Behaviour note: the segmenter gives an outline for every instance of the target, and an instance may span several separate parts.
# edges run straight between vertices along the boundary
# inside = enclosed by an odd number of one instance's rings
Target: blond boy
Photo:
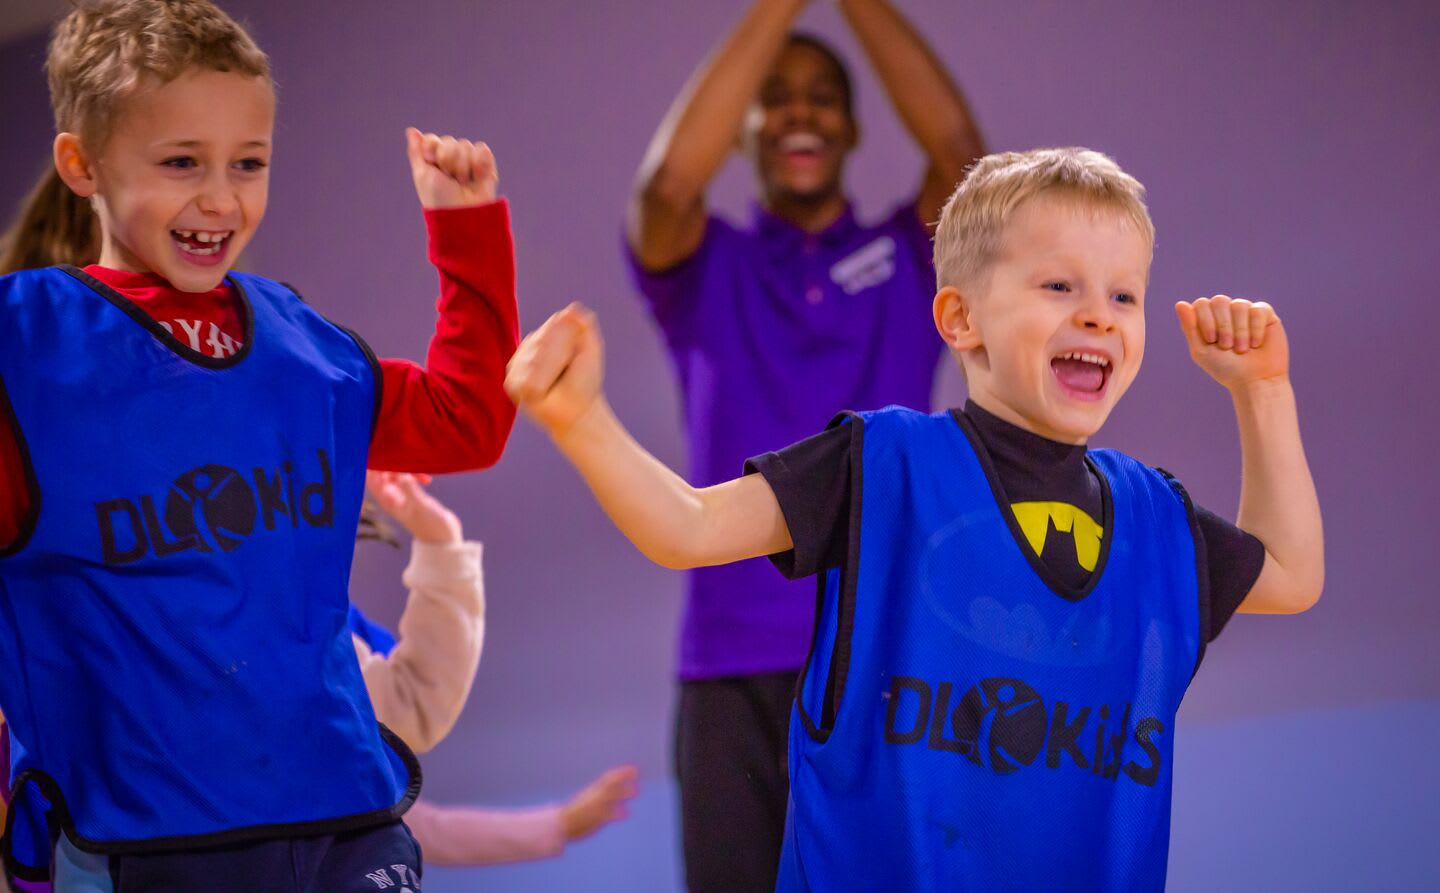
[[[1175,711],[1205,648],[1232,612],[1297,613],[1318,600],[1324,578],[1320,513],[1301,445],[1283,326],[1269,305],[1217,296],[1175,306],[1194,361],[1233,395],[1245,467],[1237,526],[1195,507],[1175,480],[1116,452],[1084,448],[1137,374],[1145,347],[1144,303],[1154,238],[1140,185],[1099,152],[1063,149],[987,156],[977,163],[945,208],[936,235],[935,327],[960,364],[971,390],[966,409],[927,415],[896,408],[843,416],[824,434],[747,463],[755,473],[705,489],[694,489],[642,450],[616,421],[601,392],[601,344],[594,318],[576,305],[556,314],[524,342],[510,366],[507,389],[581,472],[612,519],[648,557],[669,567],[707,565],[767,554],[790,575],[819,575],[820,619],[790,728],[791,805],[779,884],[780,890],[1157,890],[1164,885]]]
[[[276,99],[267,59],[244,30],[207,0],[105,0],[80,6],[57,27],[47,60],[57,127],[53,159],[59,178],[93,207],[101,232],[98,264],[23,271],[0,279],[0,616],[0,703],[11,730],[15,798],[4,854],[7,872],[42,881],[53,854],[56,889],[241,891],[417,889],[418,848],[399,819],[419,792],[420,776],[412,752],[375,720],[347,631],[348,575],[367,461],[402,471],[461,470],[495,461],[514,415],[498,384],[516,335],[510,235],[492,156],[483,144],[408,131],[411,171],[442,273],[441,320],[427,367],[376,359],[358,337],[326,320],[279,282],[231,270],[265,215]]]

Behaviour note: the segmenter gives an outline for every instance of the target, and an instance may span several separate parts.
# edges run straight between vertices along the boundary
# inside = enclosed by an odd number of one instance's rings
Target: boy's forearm
[[[888,0],[840,0],[840,7],[875,68],[903,123],[947,184],[953,184],[962,177],[965,167],[984,152],[982,138],[964,96],[924,39]]]
[[[789,535],[772,492],[757,476],[698,490],[640,446],[619,422],[607,402],[601,398],[566,431],[553,437],[558,448],[574,464],[611,520],[651,561],[676,569],[724,563],[790,549]]]
[[[1267,559],[1283,570],[1280,604],[1274,594],[1269,594],[1272,606],[1304,610],[1319,598],[1324,576],[1323,532],[1318,498],[1303,450],[1295,394],[1287,377],[1254,382],[1232,391],[1242,450],[1242,488],[1237,525],[1258,538],[1266,547]]]

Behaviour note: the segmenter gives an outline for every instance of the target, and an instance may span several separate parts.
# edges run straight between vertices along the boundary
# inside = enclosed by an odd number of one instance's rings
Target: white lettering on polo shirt
[[[877,238],[858,249],[833,265],[830,270],[831,279],[848,294],[853,295],[865,289],[879,285],[890,279],[895,270],[894,258],[896,247],[894,239],[888,235]]]

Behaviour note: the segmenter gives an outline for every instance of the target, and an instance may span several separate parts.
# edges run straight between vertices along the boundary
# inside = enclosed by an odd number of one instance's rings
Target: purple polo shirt
[[[818,434],[838,411],[876,409],[892,403],[928,410],[934,372],[943,344],[935,330],[930,308],[935,288],[930,239],[911,202],[900,207],[877,226],[860,226],[849,207],[826,231],[812,235],[755,207],[749,228],[740,229],[712,214],[696,255],[661,273],[646,272],[627,249],[632,274],[663,334],[680,383],[693,485],[707,486],[741,475],[745,459]],[[799,669],[805,661],[812,632],[815,601],[814,581],[786,581],[765,558],[690,571],[678,670],[686,681]]]

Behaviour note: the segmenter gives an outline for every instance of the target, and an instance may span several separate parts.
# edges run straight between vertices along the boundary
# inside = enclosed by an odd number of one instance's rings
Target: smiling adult
[[[702,64],[658,130],[642,166],[626,223],[627,245],[636,283],[663,333],[681,385],[693,483],[704,486],[732,478],[746,458],[820,430],[840,410],[876,408],[893,403],[926,409],[941,345],[925,312],[935,292],[928,227],[968,165],[983,152],[981,137],[961,94],[914,28],[885,0],[840,0],[838,6],[866,52],[900,117],[928,160],[919,189],[876,225],[858,223],[844,189],[844,166],[860,140],[851,79],[840,57],[820,39],[790,31],[806,0],[758,0],[715,53]],[[786,810],[786,736],[797,672],[805,660],[814,622],[814,585],[785,580],[761,559],[691,572],[680,650],[680,695],[676,745],[687,883],[691,891],[773,891]],[[759,197],[748,226],[738,227],[708,212],[705,195],[709,182],[737,147],[754,166]]]

